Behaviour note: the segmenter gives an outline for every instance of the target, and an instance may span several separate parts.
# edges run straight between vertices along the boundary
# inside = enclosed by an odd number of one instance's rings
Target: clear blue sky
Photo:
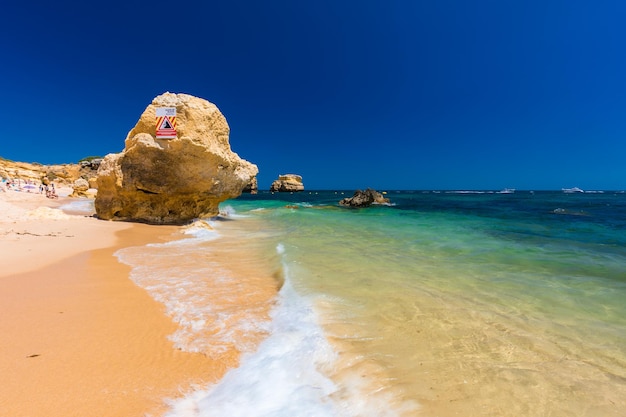
[[[5,3],[0,18],[0,110],[5,124],[1,132],[0,156],[14,160],[47,163],[77,162],[81,157],[122,151],[124,139],[152,98],[166,91],[193,94],[215,103],[230,122],[232,150],[260,167],[259,187],[266,190],[279,173],[301,173],[306,189],[362,188],[393,189],[557,189],[576,186],[586,189],[626,189],[626,1],[550,0],[468,0],[250,1],[133,2],[21,1]]]

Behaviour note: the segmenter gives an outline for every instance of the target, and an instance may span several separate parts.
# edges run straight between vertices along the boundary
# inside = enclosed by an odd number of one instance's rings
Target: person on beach
[[[47,187],[46,193],[46,197],[49,198],[53,199],[58,198],[58,196],[55,189],[54,184],[53,185],[52,183],[50,188]]]

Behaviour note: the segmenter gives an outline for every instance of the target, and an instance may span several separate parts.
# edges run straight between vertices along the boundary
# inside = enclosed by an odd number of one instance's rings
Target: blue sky
[[[626,189],[626,1],[543,0],[333,1],[187,1],[32,2],[27,0],[4,5],[0,21],[0,110],[5,119],[0,156],[15,160],[46,163],[77,162],[81,157],[122,151],[125,137],[152,98],[166,91],[196,95],[215,103],[229,121],[231,148],[241,156],[259,166],[259,188],[266,189],[280,173],[301,173],[306,189],[352,189],[370,187],[381,189],[557,189],[576,186],[586,189]]]

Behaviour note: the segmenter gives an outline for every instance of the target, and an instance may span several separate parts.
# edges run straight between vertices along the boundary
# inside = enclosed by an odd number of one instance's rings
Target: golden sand
[[[100,221],[92,217],[78,216],[67,218],[57,212],[44,211],[29,217],[24,215],[39,206],[56,207],[61,203],[50,201],[40,195],[26,195],[10,191],[0,195],[3,215],[0,225],[0,374],[3,378],[0,393],[0,411],[7,416],[130,416],[161,415],[165,410],[164,398],[180,397],[194,385],[214,382],[238,362],[239,353],[233,350],[216,357],[178,351],[166,337],[175,330],[175,326],[164,313],[164,308],[129,279],[129,268],[119,263],[113,254],[119,248],[161,241],[172,233],[174,228]]]

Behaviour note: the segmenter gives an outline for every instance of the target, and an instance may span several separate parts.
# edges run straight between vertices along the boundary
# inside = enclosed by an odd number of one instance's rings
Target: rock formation
[[[86,168],[97,171],[102,161],[102,158],[92,158],[90,159],[80,160],[79,164],[81,168]]]
[[[256,177],[253,177],[250,181],[244,188],[243,192],[245,193],[256,194],[258,193],[258,181]]]
[[[272,183],[270,189],[271,192],[298,192],[304,190],[304,186],[302,182],[302,178],[300,175],[290,174],[286,174],[284,175],[279,175],[279,178]]]
[[[86,179],[82,178],[78,178],[74,183],[73,186],[73,190],[71,194],[70,193],[70,197],[88,197],[89,183]]]
[[[98,171],[98,192],[95,202],[96,215],[103,219],[138,221],[159,224],[181,224],[196,218],[218,215],[218,203],[239,196],[244,188],[258,172],[256,165],[242,159],[231,150],[229,142],[229,127],[225,118],[215,105],[203,99],[184,94],[165,93],[155,98],[145,110],[136,125],[128,134],[123,152],[105,156]],[[165,139],[156,137],[156,121],[157,108],[176,108],[175,138]]]
[[[93,189],[97,189],[97,177],[93,177],[88,179],[89,188]]]
[[[37,183],[41,182],[47,185],[53,182],[59,184],[66,184],[71,185],[77,179],[85,175],[80,165],[76,164],[44,165],[39,163],[31,163],[11,161],[0,157],[0,178],[12,180],[23,180]]]
[[[369,188],[364,191],[356,190],[353,197],[343,199],[338,203],[342,206],[357,208],[363,207],[367,207],[373,204],[389,204],[390,200],[386,198],[380,193]]]

